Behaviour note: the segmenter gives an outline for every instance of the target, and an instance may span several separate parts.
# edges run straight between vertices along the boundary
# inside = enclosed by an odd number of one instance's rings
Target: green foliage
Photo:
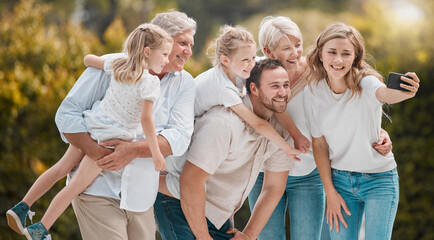
[[[61,157],[67,146],[61,140],[54,122],[54,115],[61,101],[84,69],[83,58],[86,53],[104,52],[100,42],[94,34],[71,22],[66,22],[59,25],[45,23],[45,17],[51,13],[50,5],[35,4],[32,0],[24,0],[15,6],[14,11],[0,18],[0,86],[0,123],[2,127],[0,134],[0,180],[0,199],[2,203],[0,207],[0,214],[4,216],[7,209],[19,202],[38,176]],[[55,239],[80,239],[77,225],[72,209],[68,209],[59,219],[50,231]],[[39,221],[52,198],[66,184],[62,180],[31,208],[37,212],[34,220]],[[0,239],[16,239],[17,235],[7,227],[6,219],[2,217],[0,221]],[[114,36],[110,36],[110,42],[117,42]]]
[[[105,32],[103,36],[103,39],[105,43],[106,48],[105,49],[106,53],[109,53],[122,52],[123,43],[127,37],[127,34],[123,24],[123,22],[121,18],[115,18],[115,19],[111,24],[107,30]]]

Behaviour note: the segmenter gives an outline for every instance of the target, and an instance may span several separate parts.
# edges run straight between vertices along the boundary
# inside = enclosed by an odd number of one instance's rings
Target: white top
[[[206,180],[206,196],[205,215],[218,229],[240,209],[255,183],[262,166],[267,170],[275,172],[280,172],[292,169],[294,165],[294,161],[288,158],[285,153],[274,144],[263,137],[239,118],[234,112],[227,108],[216,106],[208,111],[201,117],[196,119],[194,132],[190,149],[184,158],[180,158],[175,161],[167,161],[167,168],[168,173],[166,181],[168,189],[173,196],[179,199],[179,176],[184,166],[186,160],[212,175]],[[292,140],[287,132],[273,116],[269,122],[291,145]],[[242,98],[247,107],[253,109],[248,95]]]
[[[360,98],[358,94],[349,100],[352,91],[349,88],[344,94],[336,94],[332,92],[325,80],[311,84],[312,91],[308,88],[304,88],[304,99],[306,106],[306,116],[312,136],[316,138],[324,136],[329,146],[329,154],[332,168],[340,170],[361,172],[364,173],[375,173],[387,171],[396,168],[396,165],[392,151],[386,157],[378,153],[371,145],[377,141],[380,133],[381,124],[382,104],[376,97],[376,92],[378,88],[385,85],[374,76],[367,76],[361,79],[362,92]]]
[[[242,103],[241,96],[243,96],[245,92],[245,79],[238,77],[236,79],[236,85],[228,78],[226,74],[220,66],[216,66],[202,73],[195,78],[196,88],[196,96],[194,108],[195,113],[195,117],[201,116],[205,112],[212,108],[213,106],[222,105],[225,107],[231,107],[236,105]]]
[[[288,104],[286,110],[291,117],[294,123],[301,133],[311,142],[311,136],[310,131],[308,127],[307,120],[305,115],[304,96],[304,92],[302,89],[298,94],[291,99]],[[304,154],[296,155],[302,161],[295,161],[295,168],[289,172],[289,176],[304,176],[312,172],[316,167],[315,161],[313,156],[312,147],[310,147],[308,152]]]
[[[160,84],[161,91],[158,100],[154,103],[153,116],[157,135],[162,135],[169,143],[174,155],[166,157],[166,161],[184,154],[190,142],[194,120],[194,101],[195,93],[193,77],[186,71],[168,73],[161,79]],[[118,171],[102,171],[90,186],[83,192],[90,195],[108,197],[119,200],[125,196],[132,201],[123,201],[130,206],[125,209],[141,209],[137,211],[146,211],[153,205],[158,188],[158,179],[159,173],[154,170],[152,158],[137,158],[128,165],[131,172],[122,174]],[[65,139],[62,133],[75,133],[87,131],[84,122],[82,114],[84,110],[90,109],[94,102],[103,98],[110,82],[110,77],[104,71],[93,68],[87,68],[74,85],[71,90],[62,102],[56,114],[56,122],[63,139]],[[127,193],[121,192],[121,184],[125,175],[131,175],[131,181],[125,185],[136,188]],[[143,140],[143,133],[139,133],[135,140],[138,141]],[[107,56],[125,56],[122,54],[111,54]],[[122,204],[120,208],[126,208]],[[67,178],[70,179],[70,173]]]
[[[128,128],[136,129],[140,124],[141,109],[143,100],[148,100],[154,102],[158,99],[160,92],[160,81],[158,77],[150,74],[146,68],[141,78],[134,84],[116,81],[113,76],[112,62],[117,58],[105,57],[104,69],[107,74],[111,76],[110,86],[107,90],[106,94],[100,105],[101,109],[106,115],[111,117],[112,119]]]

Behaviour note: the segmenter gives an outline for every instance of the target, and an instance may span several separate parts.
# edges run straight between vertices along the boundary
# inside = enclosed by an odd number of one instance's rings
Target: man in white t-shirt
[[[294,162],[281,150],[275,145],[257,133],[229,109],[222,106],[216,106],[197,119],[190,149],[183,157],[176,160],[167,162],[167,175],[160,178],[160,192],[154,205],[156,221],[163,239],[229,239],[236,236],[240,239],[255,239],[267,221],[281,197],[285,186],[288,173],[294,166]],[[285,111],[290,93],[288,75],[279,60],[266,59],[257,63],[246,83],[248,95],[243,98],[243,103],[261,118],[268,120],[273,127],[288,141],[292,141],[288,133],[278,122],[272,114]],[[248,224],[242,233],[233,228],[233,216],[241,207],[254,184],[261,169],[265,170],[265,178],[263,191],[260,196]]]

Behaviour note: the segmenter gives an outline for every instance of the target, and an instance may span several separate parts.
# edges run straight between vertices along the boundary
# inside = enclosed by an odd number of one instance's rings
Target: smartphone
[[[393,89],[410,92],[410,90],[405,89],[401,87],[400,86],[401,83],[411,86],[412,85],[408,83],[401,80],[401,76],[404,76],[411,79],[413,78],[409,76],[406,76],[403,74],[391,72],[388,74],[387,83],[387,87]]]

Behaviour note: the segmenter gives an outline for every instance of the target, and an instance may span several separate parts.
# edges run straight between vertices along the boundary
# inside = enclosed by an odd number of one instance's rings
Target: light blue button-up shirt
[[[195,88],[194,80],[190,74],[184,70],[179,72],[168,73],[161,79],[160,92],[160,97],[154,104],[153,116],[157,135],[162,135],[170,144],[173,155],[166,157],[166,161],[174,158],[174,156],[181,156],[187,149],[189,145],[194,123],[194,110]],[[110,77],[104,71],[93,68],[87,68],[77,81],[61,104],[56,114],[55,120],[63,141],[68,142],[62,133],[72,133],[87,132],[82,113],[86,110],[91,108],[94,102],[103,98],[110,82]],[[120,199],[120,188],[121,176],[119,172],[103,171],[88,188],[85,192],[86,194],[110,197],[116,199]],[[152,158],[144,158],[143,161],[152,161]],[[136,140],[139,140],[144,136],[141,134]],[[132,184],[143,184],[141,182]]]

